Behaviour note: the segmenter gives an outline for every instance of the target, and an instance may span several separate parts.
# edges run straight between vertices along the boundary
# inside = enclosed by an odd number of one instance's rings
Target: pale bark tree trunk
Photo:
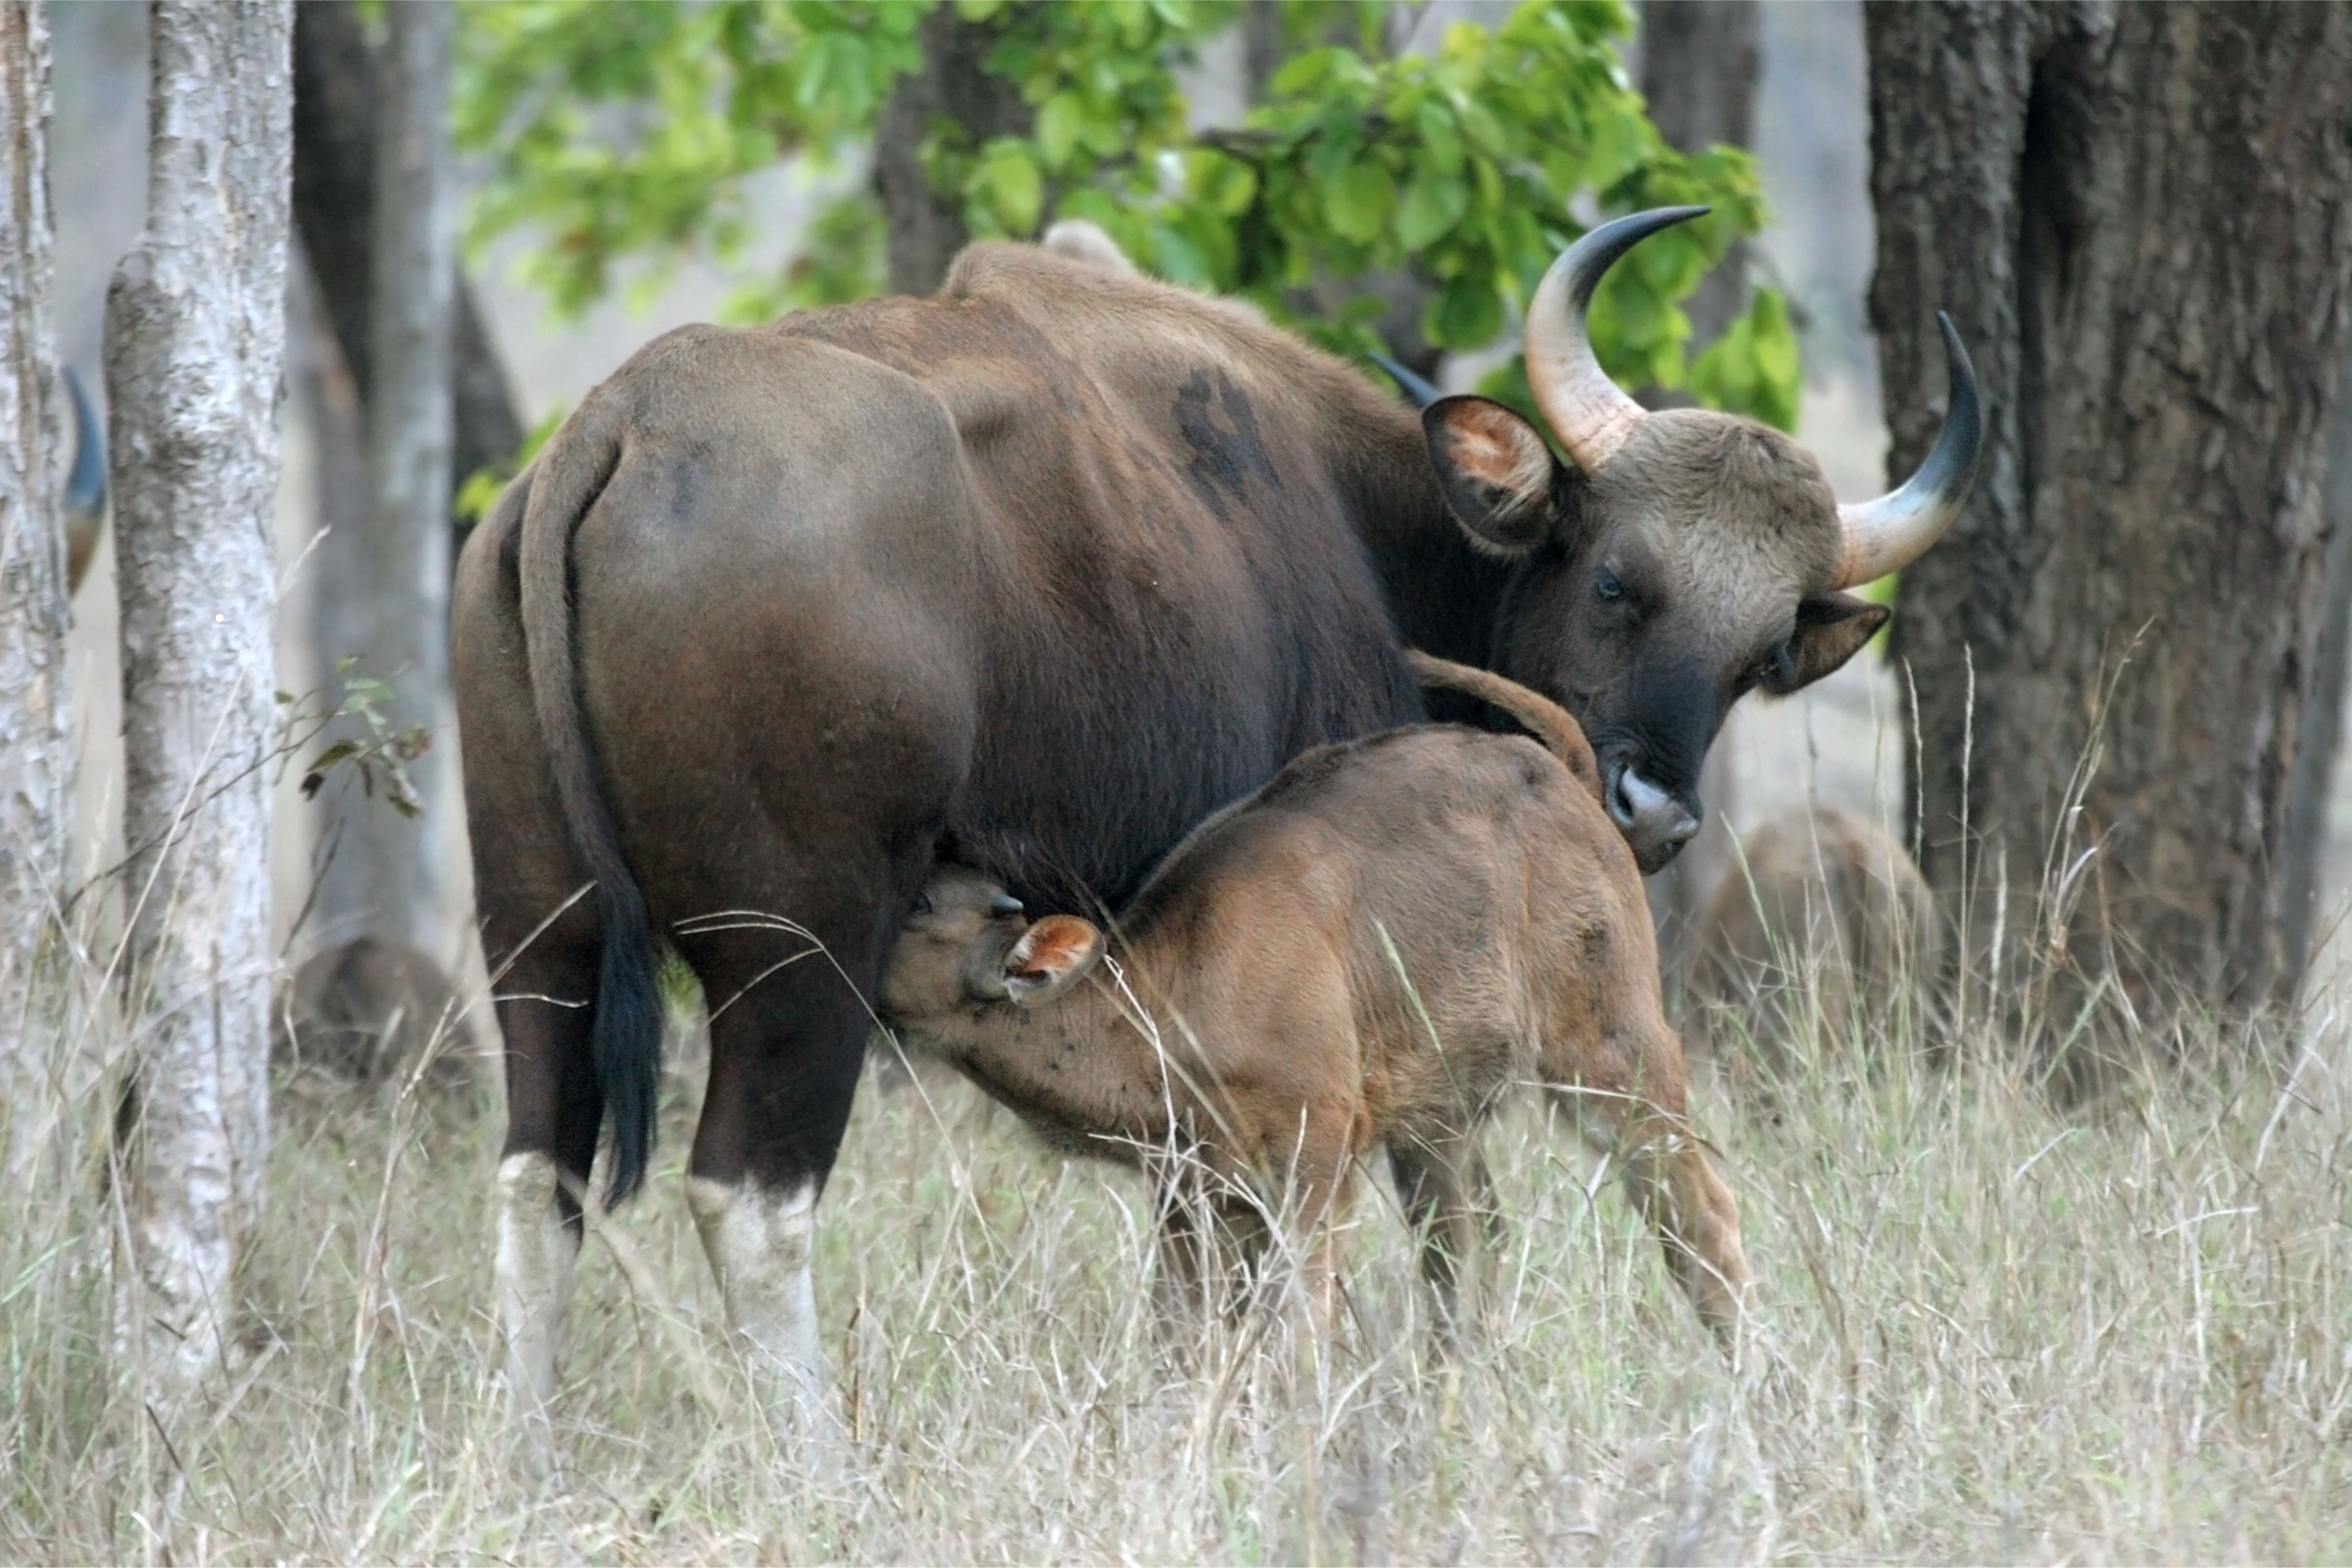
[[[1987,891],[2006,872],[2010,931],[2034,915],[2051,845],[2095,847],[2072,921],[2037,944],[2059,977],[2042,1016],[2063,1033],[2077,999],[2112,975],[2147,1026],[2184,1000],[2236,1011],[2263,1007],[2300,961],[2284,951],[2280,860],[2291,777],[2312,735],[2305,671],[2322,604],[2321,446],[2342,362],[2352,268],[2352,8],[2337,5],[2008,5],[1943,2],[1868,7],[1878,266],[1869,303],[1880,342],[1895,475],[1921,457],[1942,418],[1943,368],[1932,313],[1950,310],[1989,394],[1988,439],[1974,497],[1952,536],[1905,574],[1895,649],[1916,673],[1927,870],[1947,890],[1969,889],[1978,943],[1993,918]],[[2069,784],[2119,658],[2098,771],[2069,815]]]
[[[373,209],[372,394],[365,404],[370,502],[363,528],[332,530],[320,546],[312,626],[324,658],[351,658],[358,673],[383,682],[390,691],[384,717],[396,731],[420,727],[437,739],[450,733],[447,613],[450,570],[447,504],[451,459],[452,310],[457,276],[455,176],[447,128],[452,13],[441,0],[420,0],[386,8],[389,39],[381,58]],[[347,775],[330,786],[324,836],[331,846],[318,891],[318,929],[332,942],[366,934],[396,941],[446,963],[443,900],[446,868],[440,831],[449,801],[442,759],[428,753],[408,768],[422,815],[406,817]]]
[[[186,1389],[221,1361],[232,1317],[235,1260],[259,1215],[266,1142],[269,970],[266,763],[273,710],[271,515],[279,462],[277,408],[283,349],[289,216],[291,0],[158,0],[153,9],[148,226],[111,281],[106,331],[122,634],[126,842],[131,850],[124,997],[136,1045],[120,1121],[132,1266],[125,1332],[142,1351],[148,1385],[164,1396]]]
[[[0,1094],[8,1094],[37,997],[31,984],[68,868],[73,752],[68,708],[66,642],[71,614],[60,506],[62,420],[49,313],[53,278],[47,142],[51,110],[47,20],[41,0],[0,0],[0,214],[5,214],[7,239],[0,245]]]

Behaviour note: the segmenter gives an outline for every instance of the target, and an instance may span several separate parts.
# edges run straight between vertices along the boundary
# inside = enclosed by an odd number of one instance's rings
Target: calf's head
[[[1102,931],[1086,921],[1058,914],[1031,923],[1021,903],[1000,884],[970,868],[949,866],[937,868],[905,922],[881,987],[881,1011],[891,1022],[917,1027],[992,1004],[1039,1005],[1063,994],[1094,966],[1105,948]]]
[[[1423,416],[1440,480],[1455,518],[1476,548],[1512,563],[1486,661],[1494,669],[1556,699],[1583,723],[1600,763],[1606,806],[1645,873],[1660,869],[1700,826],[1700,763],[1731,704],[1751,689],[1790,693],[1843,666],[1887,619],[1888,611],[1843,591],[1901,569],[1942,535],[1966,499],[1980,446],[1981,419],[1974,374],[1949,321],[1940,318],[1949,370],[1949,402],[1939,442],[1910,481],[1874,501],[1839,506],[1812,454],[1781,433],[1744,418],[1705,410],[1644,411],[1601,372],[1585,334],[1584,310],[1606,268],[1642,237],[1706,210],[1676,207],[1632,216],[1594,229],[1555,263],[1529,305],[1525,343],[1529,385],[1565,463],[1533,423],[1486,398],[1455,396],[1431,403]]]

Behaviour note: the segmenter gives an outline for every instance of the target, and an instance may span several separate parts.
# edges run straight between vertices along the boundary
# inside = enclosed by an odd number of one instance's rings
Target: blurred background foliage
[[[957,20],[989,33],[980,68],[1017,90],[1026,124],[1012,134],[934,115],[920,125],[919,168],[975,237],[1032,238],[1060,216],[1097,222],[1147,270],[1180,285],[1243,297],[1326,346],[1356,355],[1381,348],[1381,294],[1349,288],[1382,272],[1410,276],[1429,349],[1467,353],[1503,342],[1543,269],[1593,220],[1654,205],[1703,203],[1713,215],[1648,241],[1612,271],[1591,314],[1597,351],[1619,379],[1793,428],[1801,378],[1787,304],[1760,287],[1715,343],[1695,346],[1680,301],[1766,216],[1753,159],[1732,146],[1675,149],[1654,127],[1621,58],[1633,21],[1619,0],[1533,0],[1494,28],[1457,22],[1428,53],[1391,47],[1392,7],[1371,0],[1319,0],[1275,7],[1279,57],[1239,124],[1199,124],[1181,79],[1205,40],[1244,21],[1235,0],[953,0]],[[463,9],[457,139],[485,164],[471,228],[477,245],[514,230],[535,239],[527,276],[565,313],[585,310],[628,271],[651,279],[685,255],[742,256],[757,237],[745,184],[789,159],[844,170],[868,157],[894,87],[924,67],[923,29],[938,0],[720,0],[693,6],[643,0],[591,6],[529,0]],[[728,312],[740,321],[880,291],[887,236],[882,202],[863,184],[829,203],[783,264],[740,289]],[[1525,403],[1516,359],[1490,376],[1486,391]]]

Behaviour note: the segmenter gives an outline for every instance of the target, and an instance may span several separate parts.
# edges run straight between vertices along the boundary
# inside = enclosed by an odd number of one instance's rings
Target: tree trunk
[[[2326,540],[2321,579],[2321,607],[2305,669],[2305,689],[2302,703],[2306,729],[2290,779],[2283,868],[2280,1001],[2291,1005],[2297,1000],[2313,958],[2313,927],[2318,911],[2319,875],[2325,863],[2352,645],[2352,356],[2347,356],[2340,373],[2329,435],[2322,511]]]
[[[227,1337],[236,1257],[259,1215],[266,1137],[269,952],[266,763],[273,710],[271,516],[279,458],[277,413],[285,321],[290,126],[290,0],[157,0],[153,13],[148,226],[110,287],[106,335],[122,638],[126,842],[131,851],[124,999],[136,1045],[119,1123],[135,1283],[124,1322],[152,1390],[183,1392],[220,1362]]]
[[[451,315],[456,278],[454,168],[447,131],[452,14],[441,0],[418,0],[386,9],[390,39],[379,63],[378,133],[374,138],[373,389],[364,405],[370,499],[363,528],[332,530],[319,550],[312,636],[326,675],[339,658],[389,689],[383,717],[394,730],[450,733],[448,637]],[[364,934],[391,939],[446,963],[443,905],[446,868],[441,831],[448,793],[438,757],[425,756],[409,771],[422,814],[406,817],[347,773],[329,785],[321,833],[331,850],[320,873],[315,912],[322,934],[336,942]]]
[[[1640,10],[1641,85],[1653,122],[1670,145],[1694,152],[1719,143],[1746,148],[1752,144],[1759,56],[1759,9],[1745,0],[1644,0]],[[1736,779],[1728,746],[1717,745],[1705,763],[1701,792],[1710,809],[1701,831],[1668,868],[1646,882],[1665,967],[1678,973],[1686,933],[1707,895],[1733,861],[1729,817],[1736,805]],[[1694,342],[1709,342],[1722,334],[1739,312],[1747,271],[1747,247],[1738,241],[1683,306],[1692,324]],[[1690,405],[1688,396],[1645,389],[1642,401],[1654,406]]]
[[[2187,1002],[2237,1013],[2263,1006],[2300,963],[2284,950],[2279,858],[2296,756],[2311,736],[2305,669],[2322,605],[2321,444],[2342,362],[2352,260],[2352,8],[2336,5],[1998,5],[1942,1],[1868,6],[1877,268],[1871,293],[1898,474],[1923,455],[1943,416],[1934,310],[1951,311],[1989,394],[1988,439],[1973,500],[1950,538],[1905,574],[1895,645],[1918,683],[1923,838],[1930,877],[1960,897],[1979,952],[1996,916],[1989,889],[2006,884],[2005,930],[2039,921],[2036,951],[2060,979],[2040,1017],[2068,1032],[2078,999],[2112,976],[2142,1026]],[[2074,903],[2056,894],[2076,856],[2092,848]],[[2098,764],[2070,812],[2078,762],[2095,753]]]
[[[68,707],[66,639],[70,622],[67,557],[60,514],[62,420],[49,314],[53,279],[47,142],[51,110],[48,24],[42,0],[0,0],[0,205],[10,238],[0,248],[0,1093],[15,1081],[29,1012],[39,1001],[30,984],[68,869],[73,752]]]
[[[1696,153],[1718,143],[1745,149],[1752,145],[1760,39],[1759,8],[1748,0],[1643,0],[1640,9],[1641,86],[1651,120],[1669,145]],[[1720,336],[1739,313],[1745,289],[1747,247],[1738,241],[1682,307],[1692,324],[1694,343],[1707,344]]]
[[[369,519],[366,433],[382,427],[378,389],[383,379],[373,326],[382,118],[397,98],[389,51],[372,44],[358,7],[347,0],[316,0],[297,9],[294,206],[317,301],[331,339],[303,357],[320,441],[316,518],[328,533],[310,566],[311,679],[331,701],[345,696],[335,668],[347,656],[375,678],[402,672],[398,722],[425,722],[446,733],[446,690],[424,689],[431,669],[445,672],[446,574],[421,603],[387,615],[388,595],[408,595],[409,572],[384,557],[386,549],[425,548],[416,541],[377,541]],[[444,961],[439,889],[446,872],[434,824],[446,767],[427,757],[416,771],[429,810],[422,822],[402,820],[345,774],[320,799],[311,931],[331,944],[370,933],[394,938]],[[452,252],[455,331],[449,349],[453,431],[446,481],[452,490],[481,468],[510,461],[524,436],[505,374]],[[354,738],[361,727],[345,725],[328,738]],[[462,542],[464,524],[454,523],[448,551]]]
[[[953,5],[940,5],[925,18],[919,34],[924,62],[921,70],[898,78],[879,115],[874,146],[874,184],[886,216],[888,287],[893,294],[929,295],[938,289],[950,259],[971,238],[962,216],[963,194],[934,190],[919,161],[923,143],[934,132],[959,136],[975,148],[995,136],[1025,132],[1033,119],[1013,81],[986,73],[982,65],[1002,37],[997,28],[961,18]]]
[[[349,374],[363,404],[372,396],[374,372],[371,324],[378,108],[391,89],[353,0],[308,0],[297,9],[294,207],[299,234]],[[503,367],[463,274],[455,282],[457,316],[453,346],[454,442],[450,471],[453,489],[475,473],[512,460],[525,435]]]

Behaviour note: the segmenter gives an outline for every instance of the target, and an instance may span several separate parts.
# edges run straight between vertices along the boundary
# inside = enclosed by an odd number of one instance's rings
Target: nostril
[[[1633,771],[1621,762],[1607,765],[1604,776],[1604,799],[1609,815],[1620,828],[1630,828],[1637,818],[1636,804],[1628,792],[1626,784]]]
[[[1610,793],[1611,813],[1622,826],[1643,825],[1655,830],[1687,816],[1667,791],[1658,787],[1629,766],[1622,771]]]

